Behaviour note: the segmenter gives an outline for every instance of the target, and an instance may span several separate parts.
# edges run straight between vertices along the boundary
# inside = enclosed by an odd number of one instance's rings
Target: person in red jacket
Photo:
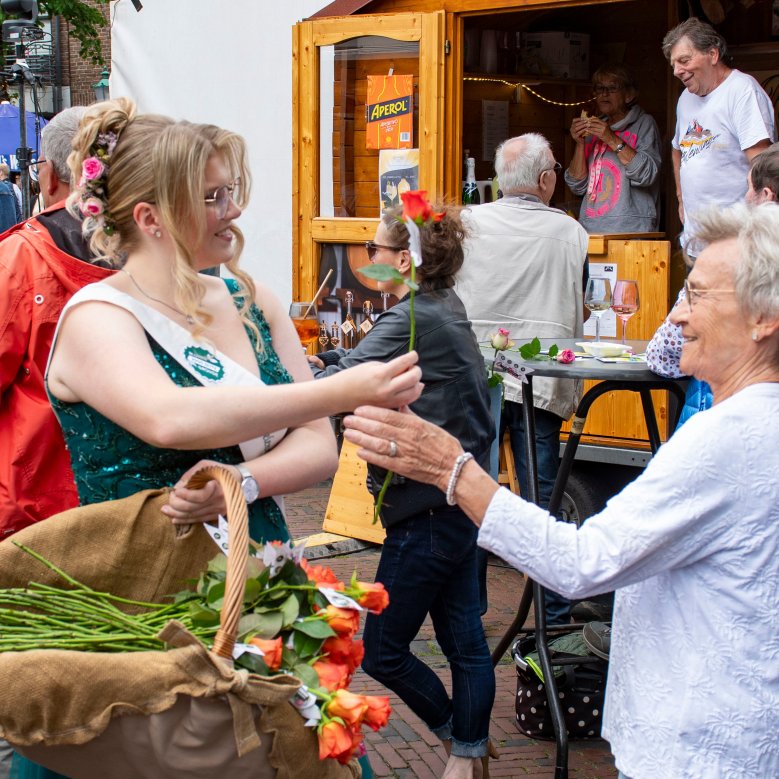
[[[60,113],[42,130],[41,157],[31,168],[31,175],[38,178],[45,208],[39,215],[17,225],[0,235],[0,540],[33,523],[79,504],[69,458],[58,422],[52,411],[44,386],[44,375],[54,332],[62,309],[73,294],[85,285],[106,278],[113,271],[91,262],[91,254],[81,235],[81,223],[65,210],[65,199],[70,191],[70,172],[67,163],[72,141],[86,108],[74,107]]]

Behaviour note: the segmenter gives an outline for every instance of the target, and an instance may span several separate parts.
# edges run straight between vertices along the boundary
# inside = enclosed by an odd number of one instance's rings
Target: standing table
[[[585,393],[576,409],[548,507],[549,514],[555,515],[559,511],[564,491],[573,463],[588,412],[595,400],[607,392],[623,390],[639,392],[652,454],[656,452],[661,442],[651,396],[651,390],[667,390],[674,393],[681,409],[685,394],[678,382],[657,376],[642,362],[607,362],[592,358],[577,359],[574,363],[564,364],[553,361],[524,361],[518,352],[509,351],[500,353],[501,363],[509,374],[522,377],[522,399],[525,430],[529,500],[538,503],[537,467],[533,405],[533,376],[596,380],[600,382]],[[498,663],[526,621],[532,604],[534,608],[536,642],[556,738],[555,779],[568,779],[568,737],[558,695],[547,643],[547,630],[544,611],[544,590],[538,583],[529,581],[524,589],[514,621],[501,638],[492,654],[493,665]],[[574,339],[541,339],[542,350],[554,344],[560,349],[580,350]],[[637,355],[644,352],[647,341],[628,341]],[[485,357],[491,360],[494,350],[484,349]]]

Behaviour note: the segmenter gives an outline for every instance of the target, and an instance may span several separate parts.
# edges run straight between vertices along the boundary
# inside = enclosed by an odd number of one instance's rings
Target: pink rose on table
[[[99,178],[105,172],[105,166],[97,157],[89,157],[82,162],[82,172],[84,177],[87,181]]]
[[[510,335],[510,331],[504,328],[499,328],[498,332],[491,337],[491,346],[497,350],[502,350],[512,345],[509,337]]]
[[[97,217],[103,213],[104,207],[102,201],[96,198],[88,198],[80,203],[79,207],[81,212],[85,216]]]
[[[564,349],[556,356],[556,360],[561,363],[568,364],[573,363],[575,359],[574,352],[570,349]]]

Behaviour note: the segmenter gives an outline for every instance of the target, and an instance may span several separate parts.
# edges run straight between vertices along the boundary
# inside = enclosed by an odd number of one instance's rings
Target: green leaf
[[[270,670],[264,660],[263,657],[250,652],[244,652],[236,661],[236,665],[247,669],[252,672],[259,675],[267,676],[271,675]]]
[[[319,655],[323,643],[323,639],[309,636],[299,631],[293,631],[293,646],[295,651],[300,658],[306,659]]]
[[[221,553],[210,560],[207,566],[207,571],[210,573],[226,573],[227,569],[227,556]]]
[[[533,360],[540,354],[541,346],[539,339],[536,337],[530,342],[520,346],[519,349],[520,354],[524,360]]]
[[[206,593],[206,601],[209,607],[218,610],[222,608],[225,592],[225,582],[221,581],[210,583]]]
[[[304,684],[308,687],[317,687],[321,684],[317,673],[315,669],[306,663],[299,663],[292,668],[292,673]]]
[[[259,614],[255,613],[246,615],[240,619],[238,627],[238,635],[240,640],[245,640],[246,637],[257,636],[264,639],[271,639],[277,636],[282,627],[283,618],[280,611],[274,611],[269,613]]]
[[[301,632],[314,638],[324,639],[336,635],[335,631],[322,619],[299,622],[292,625],[293,630]]]
[[[381,281],[392,281],[400,283],[407,283],[405,277],[393,266],[385,264],[374,264],[357,269],[358,272],[369,278]]]
[[[549,347],[548,354],[549,358],[553,359],[557,355],[559,350],[557,345],[553,343],[553,345]]]
[[[199,627],[211,627],[219,624],[220,616],[218,612],[212,609],[207,608],[199,602],[194,602],[189,605],[189,614],[194,626]]]
[[[404,280],[406,286],[410,289],[415,291],[416,292],[420,290],[419,284],[415,281],[414,281],[409,278]]]
[[[248,604],[252,603],[259,598],[263,590],[262,586],[256,578],[250,578],[246,580],[244,599],[244,604]]]
[[[499,385],[504,381],[503,377],[499,374],[493,372],[488,378],[487,383],[489,388],[495,387]]]
[[[297,597],[291,593],[281,606],[281,611],[283,622],[283,626],[290,626],[299,615],[300,607]]]

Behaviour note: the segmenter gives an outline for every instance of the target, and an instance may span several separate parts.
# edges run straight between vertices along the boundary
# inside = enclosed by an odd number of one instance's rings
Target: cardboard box
[[[542,32],[524,33],[522,37],[523,59],[528,64],[536,63],[540,66],[537,71],[534,67],[531,72],[537,72],[542,75],[580,80],[590,79],[589,52],[590,35],[585,33],[563,32],[551,32]],[[543,72],[546,67],[548,73]]]

